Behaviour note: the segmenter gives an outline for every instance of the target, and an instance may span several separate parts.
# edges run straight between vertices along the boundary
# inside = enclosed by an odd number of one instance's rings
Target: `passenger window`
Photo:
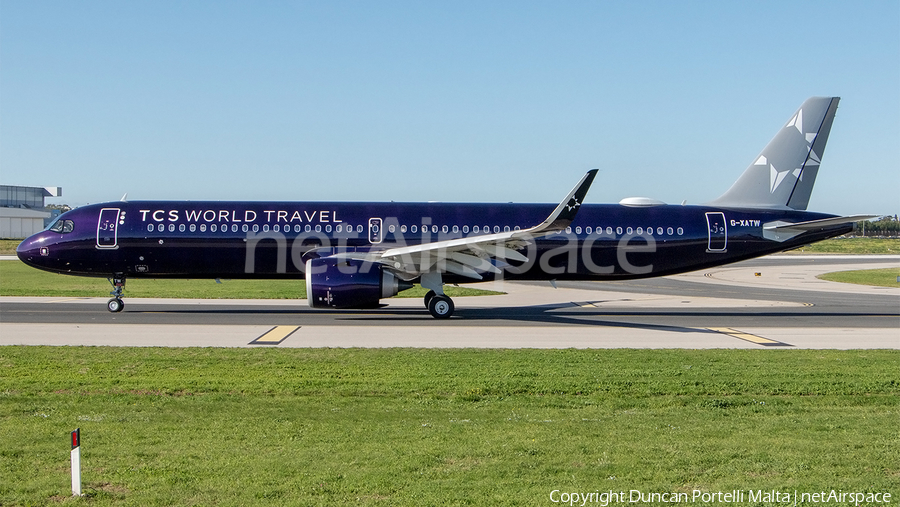
[[[358,225],[357,228],[357,233],[362,233],[363,231],[363,227],[362,225]]]
[[[582,232],[582,228],[579,226],[575,228],[576,235],[577,234],[581,234]]]
[[[479,226],[475,225],[477,226],[473,226],[472,230],[474,234],[475,233],[479,233]]]
[[[174,224],[170,224],[168,228],[169,232],[174,232],[175,230],[175,226]]]
[[[617,227],[616,229],[616,233],[620,235],[624,232],[623,231],[622,227]]]
[[[673,235],[674,231],[672,227],[668,227],[667,230],[667,234],[669,235]]]
[[[662,235],[663,233],[663,228],[661,227],[657,227],[657,235]]]
[[[332,230],[332,226],[330,225],[326,225],[325,229],[326,233],[330,233]]]
[[[684,231],[682,227],[678,227],[677,232],[678,236],[683,235]]]
[[[520,231],[520,227],[519,226],[515,226],[514,229],[514,231]]]
[[[611,226],[608,226],[606,229],[606,233],[609,235],[611,235],[613,234],[613,230]]]
[[[322,228],[321,225],[316,225],[315,228],[315,232],[321,232]]]
[[[488,226],[484,226],[482,230],[483,230],[484,233],[489,233],[490,231],[490,227]]]
[[[407,226],[405,225],[401,225],[400,229],[401,233],[406,233],[407,231]]]
[[[504,232],[510,232],[510,228],[509,226],[505,226],[504,228]]]
[[[495,225],[493,229],[494,233],[499,233],[500,231],[500,227]]]
[[[185,232],[186,228],[185,224],[180,224],[179,227],[179,232]]]
[[[469,231],[469,227],[468,225],[464,225],[462,229],[463,234],[464,233],[468,233]]]
[[[452,232],[454,233],[458,233],[459,231],[459,227],[456,225],[455,224],[452,228]]]
[[[628,227],[626,230],[627,234],[629,234],[629,235],[633,234],[633,229],[632,227]]]
[[[294,228],[294,232],[297,233],[301,232],[301,227],[299,224],[295,224],[293,230]]]
[[[200,227],[200,232],[206,232],[207,226],[205,224],[201,224]]]
[[[592,228],[589,226],[588,225],[585,229],[585,231],[587,234],[591,234],[592,232]]]
[[[311,226],[308,224],[306,224],[304,230],[306,232],[311,232]]]
[[[410,230],[411,230],[412,233],[416,233],[417,231],[417,225],[412,225]]]
[[[280,232],[280,225],[276,224],[272,227],[272,230],[275,232]]]
[[[636,231],[638,235],[639,235],[643,234],[643,229],[642,227],[638,227]]]
[[[389,233],[395,233],[396,228],[395,227],[394,225],[389,225],[388,229],[389,231]]]
[[[190,224],[189,229],[190,232],[196,232],[196,224]]]
[[[434,225],[432,227],[432,233],[437,233],[438,231],[438,226]]]
[[[231,227],[232,232],[237,232],[238,230],[238,226],[235,224],[234,223]],[[286,225],[286,229],[287,231],[287,227]]]
[[[148,231],[150,232],[154,232],[155,229],[154,224],[153,225],[152,223],[148,225]],[[57,225],[55,224],[52,225],[50,230],[52,230],[56,232],[60,232],[61,230],[61,226],[59,231],[57,231],[54,227]]]
[[[572,229],[569,225],[569,227],[567,227],[565,231],[567,235],[572,233]]]
[[[259,231],[259,226],[258,224],[254,224],[252,227],[253,232],[255,233]]]
[[[448,226],[444,225],[441,229],[442,233],[448,233],[449,231]]]
[[[242,227],[242,232],[246,233],[249,232],[249,226],[247,224],[243,224]]]

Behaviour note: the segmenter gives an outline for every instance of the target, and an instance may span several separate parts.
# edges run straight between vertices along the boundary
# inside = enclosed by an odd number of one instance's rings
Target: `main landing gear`
[[[114,297],[107,302],[107,307],[110,312],[116,313],[121,312],[124,308],[124,303],[122,300],[123,290],[125,283],[124,275],[120,277],[115,277],[108,280],[114,289],[110,294]]]
[[[425,306],[434,318],[443,319],[449,318],[454,311],[455,307],[451,298],[443,294],[439,295],[433,290],[430,290],[424,297]]]
[[[425,306],[433,317],[439,319],[445,319],[450,318],[456,308],[451,298],[443,294],[443,287],[442,278],[440,273],[427,273],[422,276],[421,280],[422,286],[430,289],[424,298],[424,302]]]

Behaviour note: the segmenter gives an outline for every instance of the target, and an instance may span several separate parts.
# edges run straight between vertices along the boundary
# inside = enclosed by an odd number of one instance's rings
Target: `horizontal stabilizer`
[[[880,215],[853,215],[849,216],[839,217],[793,223],[781,221],[776,221],[763,224],[763,233],[765,238],[781,242],[792,238],[806,231],[820,229],[826,227],[845,224],[877,218]]]

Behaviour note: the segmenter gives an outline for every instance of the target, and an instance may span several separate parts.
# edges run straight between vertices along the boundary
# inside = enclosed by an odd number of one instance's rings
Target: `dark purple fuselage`
[[[302,278],[306,260],[342,252],[366,252],[532,227],[546,218],[556,205],[547,204],[261,202],[134,201],[98,204],[81,207],[61,215],[56,225],[23,241],[17,250],[18,257],[31,266],[53,272],[98,277],[189,278]],[[763,225],[774,221],[799,222],[834,217],[826,214],[789,210],[726,209],[697,206],[661,206],[583,205],[569,230],[518,242],[514,246],[529,262],[494,261],[507,279],[575,279],[606,280],[659,276],[706,268],[786,250],[848,232],[853,224],[822,227],[782,242],[764,238]],[[473,282],[471,278],[446,273],[444,283]],[[485,281],[494,277],[489,273],[483,273]]]

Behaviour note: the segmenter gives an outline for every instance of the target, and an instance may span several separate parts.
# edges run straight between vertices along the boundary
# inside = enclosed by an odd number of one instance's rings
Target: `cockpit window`
[[[51,231],[64,234],[73,232],[74,228],[74,222],[71,220],[66,220],[58,219],[48,227],[48,230]]]

